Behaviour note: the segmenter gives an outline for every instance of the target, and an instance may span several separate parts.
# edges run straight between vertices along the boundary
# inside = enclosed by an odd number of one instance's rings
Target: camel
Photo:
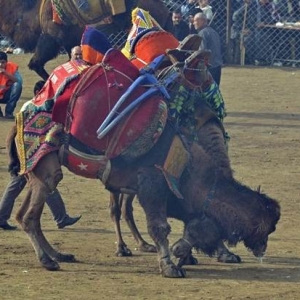
[[[195,129],[197,136],[197,141],[214,160],[228,178],[233,177],[226,149],[225,132],[222,124],[215,114],[205,101],[199,101],[195,111],[190,113],[198,122],[197,128]],[[155,247],[144,240],[138,230],[133,217],[133,210],[132,203],[135,195],[120,195],[117,193],[111,193],[110,200],[110,214],[115,227],[117,242],[117,249],[115,253],[116,256],[130,256],[133,254],[122,238],[120,222],[121,215],[126,222],[137,244],[137,248],[143,252],[155,252]],[[187,82],[182,74],[167,88],[172,98],[176,97],[180,92],[179,90],[182,85],[186,86],[188,91],[197,90],[205,90],[208,88],[209,76],[206,66],[202,66],[201,71],[196,74],[190,71],[186,74],[191,81]],[[228,250],[221,240],[216,254],[218,261],[226,263],[241,263],[241,258]],[[168,57],[174,61],[174,66],[178,65],[179,62],[181,65],[186,58],[186,52],[175,50],[168,50]],[[186,48],[187,44],[196,49],[200,41],[199,36],[189,36],[178,48]],[[172,72],[173,65],[160,71],[159,77],[163,78],[168,72]],[[180,263],[191,264],[196,264],[197,260],[191,256]],[[204,61],[208,61],[210,54],[208,51],[203,51],[201,58]],[[184,102],[188,102],[193,101],[192,96],[192,91],[185,96]],[[182,128],[182,131],[189,136],[193,134],[187,129]],[[210,132],[206,128],[207,124],[210,124]],[[214,139],[212,144],[210,138],[213,134]],[[180,60],[176,61],[175,56]],[[189,52],[193,49],[187,49]]]
[[[111,157],[99,174],[99,178],[110,192],[136,194],[146,214],[148,233],[153,240],[157,251],[160,272],[164,277],[179,278],[185,277],[185,272],[182,268],[182,263],[177,265],[172,261],[168,238],[171,228],[167,221],[168,216],[181,220],[185,226],[183,237],[172,246],[172,251],[180,262],[184,262],[194,247],[210,255],[217,251],[221,241],[228,241],[232,246],[242,241],[248,249],[252,251],[255,256],[262,257],[267,249],[268,236],[275,230],[280,217],[280,207],[276,200],[244,186],[228,175],[225,164],[216,164],[216,160],[225,161],[227,154],[215,152],[213,156],[209,155],[210,149],[215,149],[216,137],[219,133],[215,128],[215,122],[206,122],[202,133],[205,137],[206,150],[196,142],[192,140],[187,142],[171,120],[167,120],[164,127],[154,145],[142,153],[130,152],[126,151],[125,155],[118,155]],[[28,192],[17,214],[17,220],[31,241],[39,262],[46,270],[59,270],[59,262],[69,262],[75,259],[72,254],[64,254],[57,251],[50,245],[43,233],[40,222],[41,215],[47,194],[52,192],[63,177],[61,166],[62,161],[57,151],[52,151],[43,156],[31,171],[26,174],[29,187]],[[98,74],[104,67],[100,64],[89,69],[80,80],[73,95],[73,99],[80,101],[86,99],[101,97],[94,92],[99,88]],[[172,150],[174,145],[180,150],[179,155],[181,163],[176,166],[180,171],[175,184],[170,184],[169,170],[178,171],[173,169],[176,159]],[[13,161],[18,161],[15,152],[15,134],[22,136],[22,132],[18,132],[15,128],[8,137],[8,149]],[[157,96],[145,102],[157,101],[163,106],[162,98]],[[108,68],[106,61],[105,70],[113,71],[112,67]],[[94,118],[86,118],[90,124]],[[71,113],[72,119],[77,116]],[[148,141],[143,140],[143,145]],[[83,129],[85,124],[81,123]]]
[[[49,76],[44,67],[46,63],[56,57],[63,46],[70,56],[71,48],[80,44],[81,38],[84,28],[84,24],[72,24],[66,25],[62,24],[58,24],[52,21],[52,9],[51,0],[0,0],[0,33],[8,37],[27,52],[34,52],[28,66],[46,81]],[[161,0],[143,0],[133,1],[125,0],[127,12],[114,16],[112,24],[104,24],[97,26],[104,34],[115,34],[126,30],[131,26],[130,19],[130,14],[133,4],[149,11],[161,26],[168,31],[172,31],[173,27],[171,17],[168,9]]]

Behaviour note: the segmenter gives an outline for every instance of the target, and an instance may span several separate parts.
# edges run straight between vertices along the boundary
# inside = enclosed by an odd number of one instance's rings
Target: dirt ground
[[[186,267],[187,279],[166,279],[159,276],[156,255],[141,253],[135,250],[135,243],[127,227],[123,223],[123,229],[125,240],[134,253],[134,257],[126,258],[115,257],[115,238],[113,226],[108,214],[108,195],[99,182],[78,177],[66,171],[64,180],[59,187],[70,215],[82,214],[82,219],[75,225],[66,229],[58,230],[48,208],[44,209],[42,223],[46,236],[55,247],[65,252],[74,253],[79,262],[71,264],[61,264],[61,272],[47,272],[39,266],[29,240],[21,230],[10,232],[0,230],[0,299],[10,300],[29,299],[39,300],[44,299],[88,299],[220,299],[273,299],[300,299],[300,199],[299,195],[300,175],[300,87],[300,69],[242,68],[225,67],[223,71],[221,89],[226,102],[228,115],[224,123],[231,137],[229,152],[236,179],[253,188],[261,185],[263,191],[280,202],[282,210],[282,216],[276,231],[270,237],[267,253],[262,264],[241,245],[231,250],[240,255],[243,261],[240,265],[231,265],[218,263],[215,258],[210,258],[200,254],[195,254],[199,261],[199,265]],[[24,90],[18,108],[31,97],[33,84],[40,78],[26,68],[30,55],[10,56],[19,66],[24,78]],[[5,141],[6,135],[13,121],[0,119],[0,193],[8,181]],[[136,200],[134,204],[137,223],[145,238],[150,241],[146,230],[144,214]],[[183,226],[178,221],[170,219],[172,230],[170,237],[171,243],[178,239]],[[61,55],[57,60],[50,62],[47,67],[49,71],[67,59]],[[18,197],[10,224],[16,224],[14,217],[22,197]]]

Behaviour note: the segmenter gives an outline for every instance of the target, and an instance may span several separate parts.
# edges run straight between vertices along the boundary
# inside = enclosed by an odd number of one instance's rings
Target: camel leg
[[[134,238],[138,245],[138,250],[142,252],[148,252],[155,253],[157,252],[155,246],[148,243],[143,239],[135,223],[134,217],[133,214],[133,208],[132,204],[134,197],[134,195],[125,194],[127,195],[122,194],[123,198],[121,209],[122,207],[122,216],[123,218],[126,222]]]
[[[56,39],[51,36],[51,35],[43,33],[39,38],[36,48],[35,52],[28,65],[29,69],[33,70],[34,71],[41,77],[45,80],[47,80],[49,76],[47,72],[44,67],[46,63],[50,60],[54,58],[58,55],[60,46],[59,45]]]
[[[184,265],[196,265],[198,264],[198,260],[192,255],[192,247],[193,249],[192,239],[189,235],[187,230],[185,230],[184,233],[183,237],[176,242],[171,246],[171,251],[176,258],[180,258],[179,259],[177,266],[181,267]]]
[[[23,229],[28,236],[35,250],[37,257],[40,262],[42,266],[48,270],[58,270],[59,266],[56,262],[52,260],[45,250],[43,246],[43,240],[41,236],[42,234],[40,227],[41,227],[40,220],[42,212],[44,205],[45,199],[41,198],[42,194],[38,186],[36,186],[31,182],[35,181],[30,179],[31,185],[25,199],[20,209],[17,214],[16,219]]]
[[[224,241],[220,241],[218,246],[217,253],[217,258],[218,262],[229,263],[241,263],[241,257],[229,251],[223,242]]]
[[[110,214],[111,218],[114,223],[117,241],[117,250],[115,253],[116,256],[121,256],[119,257],[128,256],[132,256],[132,252],[131,251],[127,246],[122,237],[121,230],[120,222],[121,214],[121,209],[123,197],[123,193],[120,197],[120,193],[110,193],[110,205],[109,203],[110,210]]]
[[[197,264],[197,260],[193,257],[191,251],[193,247],[202,251],[210,256],[216,253],[221,253],[221,250],[225,252],[224,249],[229,253],[230,253],[224,245],[221,239],[221,235],[218,228],[215,223],[212,219],[204,215],[192,219],[185,223],[185,227],[183,237],[176,242],[172,247],[171,250],[175,257],[179,258],[178,266],[180,267],[186,264]]]
[[[50,192],[54,190],[59,182],[62,178],[62,172],[58,161],[57,154],[53,152],[45,156],[36,167],[35,170],[27,175],[29,190],[25,200],[17,214],[17,220],[28,236],[35,250],[37,256],[42,266],[48,270],[58,270],[59,266],[57,262],[53,260],[53,258],[59,261],[74,261],[74,256],[69,254],[62,254],[54,250],[45,237],[41,229],[40,220],[46,198]]]
[[[144,210],[146,215],[148,231],[156,246],[159,263],[159,268],[162,276],[173,278],[181,278],[185,277],[185,272],[174,264],[171,259],[170,254],[168,236],[171,230],[171,228],[167,221],[167,203],[166,199],[170,197],[170,193],[162,174],[157,169],[151,168],[141,168],[138,173],[138,198]]]

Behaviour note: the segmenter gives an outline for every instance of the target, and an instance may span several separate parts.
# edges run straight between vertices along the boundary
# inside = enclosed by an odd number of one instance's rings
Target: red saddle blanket
[[[136,107],[117,124],[107,135],[100,139],[97,138],[97,130],[116,103],[127,89],[139,75],[139,71],[119,50],[111,49],[105,56],[101,64],[92,67],[82,76],[75,89],[68,108],[66,127],[65,129],[69,136],[68,142],[71,147],[81,151],[75,151],[77,156],[76,163],[79,167],[78,155],[82,160],[88,153],[90,160],[95,154],[95,161],[97,156],[102,155],[109,159],[121,156],[125,159],[130,160],[145,154],[152,147],[159,137],[163,130],[167,119],[167,106],[159,94],[156,94],[145,100]],[[118,111],[120,113],[126,107],[146,91],[146,87],[139,86],[135,90],[121,106]],[[71,166],[73,160],[71,158],[66,160],[63,163],[73,171],[76,166]],[[85,171],[84,176],[81,172],[79,168],[77,174],[87,177],[96,177],[95,170],[90,175]],[[84,144],[86,148],[82,147]]]

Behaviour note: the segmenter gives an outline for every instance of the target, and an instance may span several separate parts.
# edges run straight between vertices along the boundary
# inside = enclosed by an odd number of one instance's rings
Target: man
[[[83,56],[82,51],[80,46],[76,46],[72,48],[71,51],[71,60],[78,60],[78,59],[82,60]]]
[[[243,2],[239,8],[234,11],[232,18],[231,36],[230,39],[232,47],[232,62],[236,64],[240,64],[240,57],[241,45],[246,48],[245,55],[245,63],[254,64],[255,46],[254,35],[256,19],[256,15],[254,12],[254,5],[252,0],[243,0]]]
[[[210,23],[211,19],[212,21],[213,15],[212,8],[209,4],[209,0],[198,0],[198,3],[199,7],[206,16]]]
[[[278,37],[276,32],[271,28],[265,26],[268,25],[273,25],[280,20],[280,18],[277,12],[274,4],[272,0],[255,0],[252,8],[251,6],[251,13],[255,13],[255,28],[254,32],[255,58],[255,65],[269,65],[272,60],[272,55],[274,48],[278,42]]]
[[[197,5],[197,4],[196,0],[186,0],[186,3],[182,5],[180,9],[183,17],[187,22],[188,18],[190,11],[194,9]]]
[[[193,22],[194,26],[202,40],[199,50],[207,49],[211,51],[210,64],[209,70],[215,82],[220,86],[221,76],[221,70],[223,62],[222,60],[221,45],[220,38],[217,32],[212,28],[208,24],[207,16],[203,13],[198,13],[194,16],[194,20]]]
[[[11,216],[11,215],[15,201],[26,185],[27,181],[24,175],[18,175],[16,170],[11,173],[11,179],[7,186],[0,202],[0,227],[4,230],[14,230],[18,227],[11,225],[7,222]],[[48,196],[46,202],[50,209],[56,222],[59,229],[75,224],[82,216],[71,217],[66,213],[66,209],[64,203],[60,194],[57,189],[53,193]],[[37,81],[34,87],[34,95],[37,95],[44,85],[46,83],[43,81]]]
[[[181,12],[178,8],[178,10],[173,11],[172,15],[172,19],[174,28],[174,36],[180,41],[182,41],[188,34],[189,36],[189,27],[185,21],[183,21]]]
[[[5,109],[5,116],[0,107],[0,116],[9,119],[14,119],[13,113],[17,103],[21,95],[22,89],[22,78],[18,70],[18,65],[12,62],[8,61],[6,52],[0,51],[0,103],[6,104]]]

